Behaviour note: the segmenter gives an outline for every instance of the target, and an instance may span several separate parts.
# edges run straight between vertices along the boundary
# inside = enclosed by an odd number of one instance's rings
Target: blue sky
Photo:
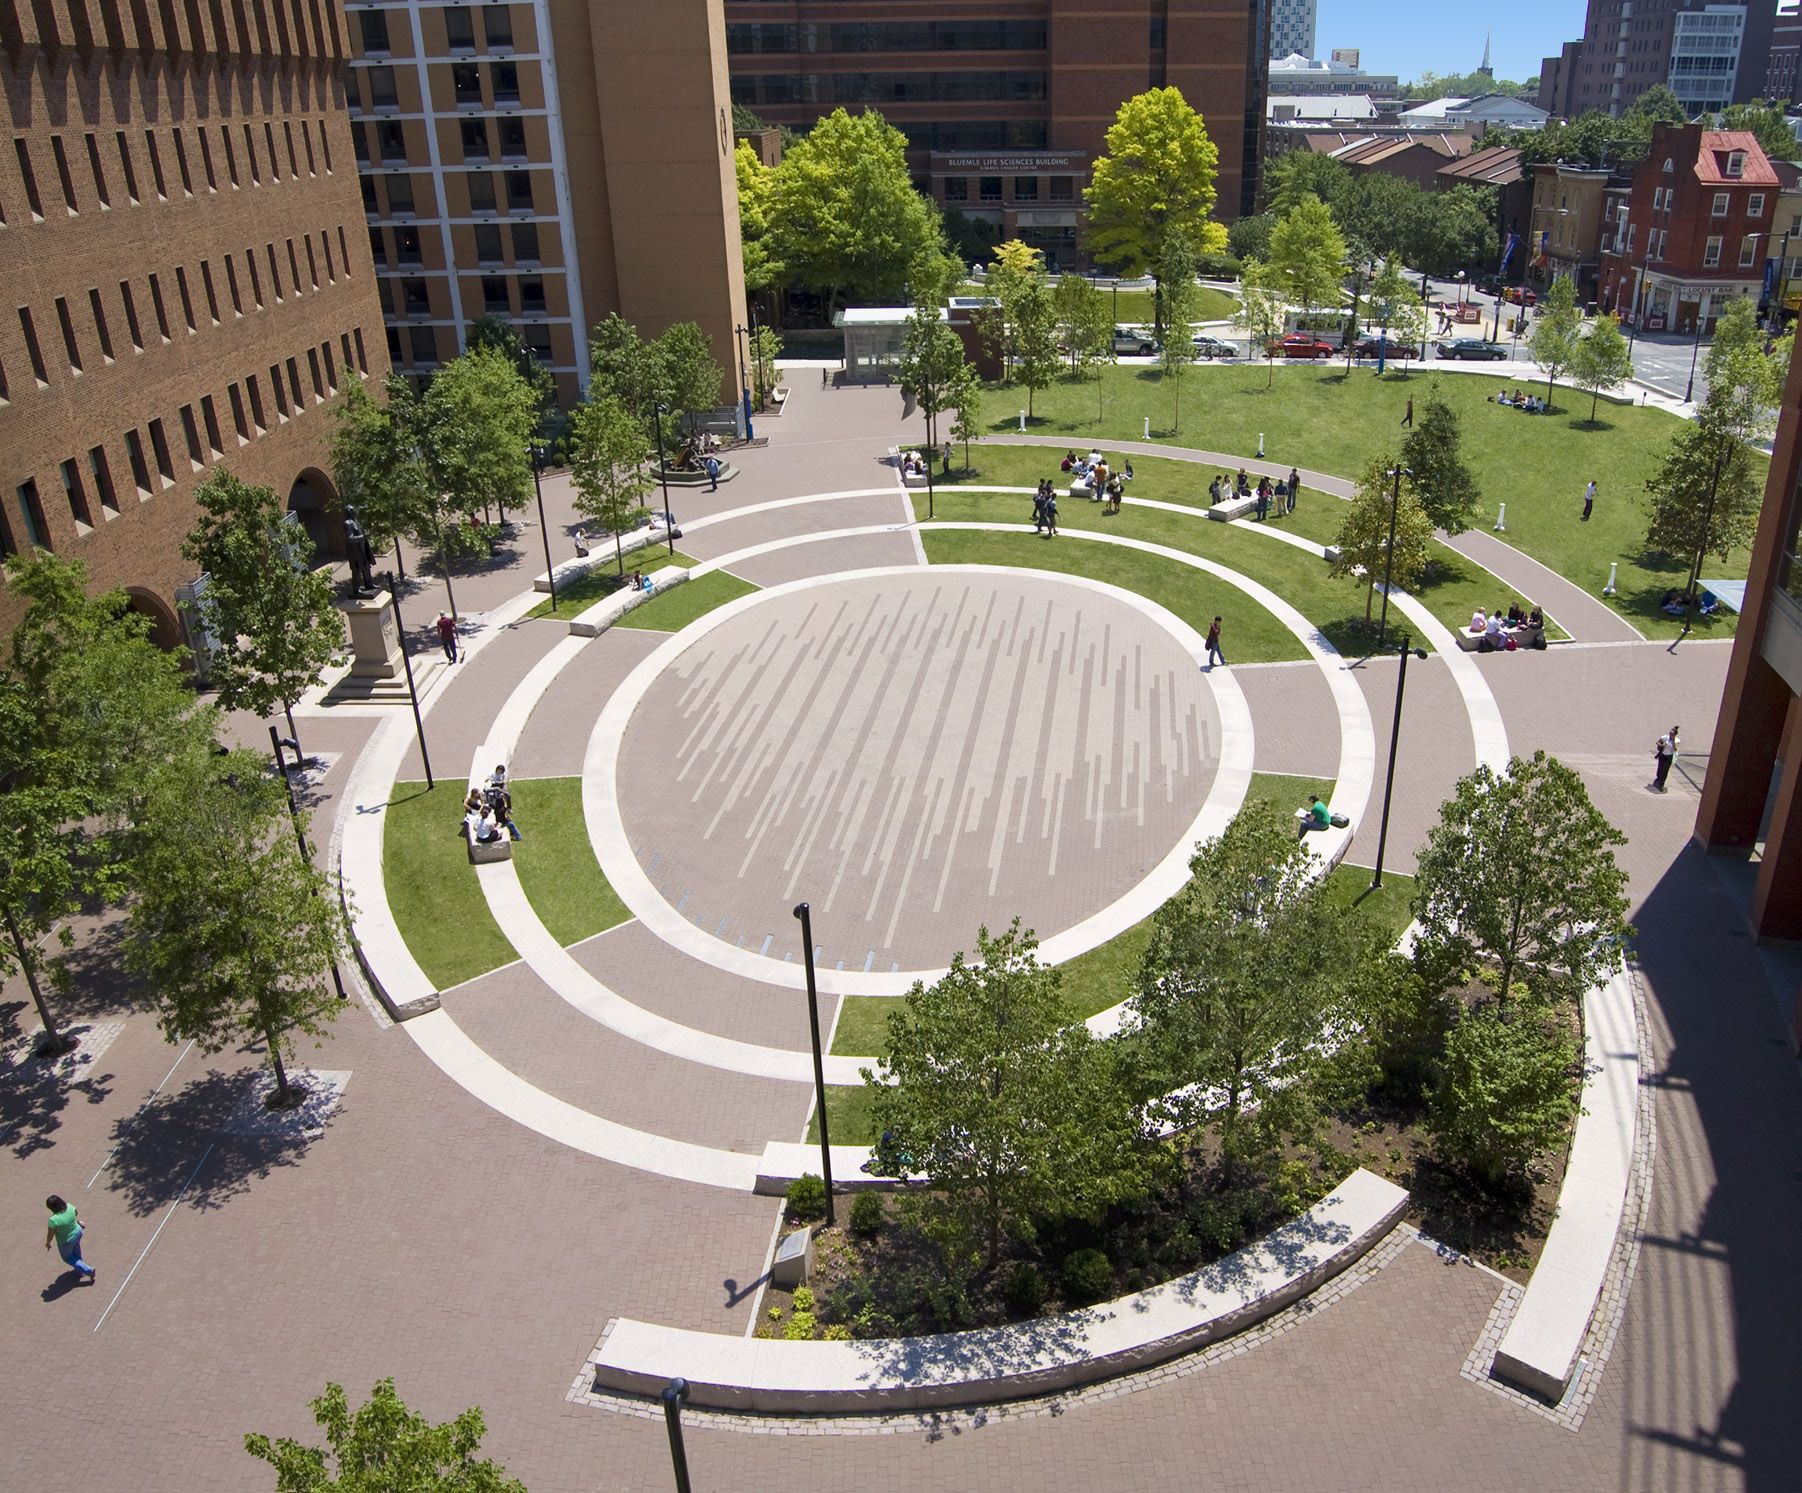
[[[1481,58],[1486,32],[1492,33],[1492,60],[1497,76],[1512,79],[1537,78],[1541,57],[1555,54],[1563,42],[1581,36],[1586,10],[1585,0],[1513,0],[1506,6],[1490,8],[1444,0],[1319,0],[1315,52],[1324,59],[1334,47],[1358,47],[1364,69],[1409,79],[1428,69],[1444,74],[1474,70]]]

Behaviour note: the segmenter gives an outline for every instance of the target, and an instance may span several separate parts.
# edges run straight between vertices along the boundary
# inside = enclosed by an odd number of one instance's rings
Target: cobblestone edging
[[[1657,1063],[1654,1058],[1644,988],[1636,969],[1629,968],[1640,1062],[1635,1145],[1621,1222],[1604,1278],[1603,1288],[1578,1354],[1578,1365],[1569,1389],[1557,1404],[1551,1404],[1490,1376],[1496,1348],[1517,1310],[1525,1289],[1511,1282],[1496,1301],[1483,1330],[1461,1369],[1462,1376],[1573,1432],[1580,1427],[1599,1390],[1601,1374],[1615,1346],[1636,1269],[1649,1206],[1656,1146],[1655,1121]]]

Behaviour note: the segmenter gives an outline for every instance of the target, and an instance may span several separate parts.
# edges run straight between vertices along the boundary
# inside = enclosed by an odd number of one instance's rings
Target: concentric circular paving
[[[972,948],[979,923],[999,930],[1015,915],[1046,936],[1093,916],[1189,842],[1222,756],[1221,714],[1197,662],[1201,640],[1167,611],[1108,587],[1038,572],[936,566],[803,583],[746,600],[726,619],[654,654],[618,739],[615,779],[623,848],[662,901],[739,967],[748,954],[776,965],[801,956],[793,904],[810,900],[823,970],[885,973],[943,968],[955,950]],[[630,877],[618,877],[598,836],[604,866],[631,903]]]

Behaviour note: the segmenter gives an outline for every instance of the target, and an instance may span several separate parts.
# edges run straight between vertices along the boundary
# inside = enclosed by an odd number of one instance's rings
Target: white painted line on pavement
[[[176,1069],[194,1045],[194,1039],[190,1039],[166,1074],[126,1124],[126,1129],[134,1123],[166,1084]],[[123,1136],[109,1152],[84,1189],[88,1191],[110,1164],[123,1141]]]
[[[170,1219],[182,1201],[199,1171],[209,1157],[215,1146],[210,1142],[205,1151],[136,1260],[96,1323],[93,1332],[97,1333],[122,1295]]]

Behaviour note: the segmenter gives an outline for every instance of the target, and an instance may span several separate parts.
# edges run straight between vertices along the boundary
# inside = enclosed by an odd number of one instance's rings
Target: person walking
[[[1048,537],[1057,537],[1057,506],[1055,492],[1047,494],[1045,505],[1045,518]]]
[[[1680,737],[1678,726],[1673,725],[1666,734],[1660,737],[1655,746],[1656,765],[1653,786],[1655,790],[1662,793],[1667,791],[1667,780],[1672,764],[1679,753]]]
[[[62,1260],[79,1274],[83,1280],[90,1283],[95,1279],[95,1269],[83,1258],[82,1243],[85,1231],[78,1217],[78,1210],[58,1195],[52,1194],[45,1200],[49,1215],[45,1241],[46,1250],[55,1242]]]
[[[710,479],[710,492],[717,490],[718,486],[720,470],[720,462],[711,455],[706,458],[705,469]]]
[[[1407,401],[1406,410],[1404,417],[1401,423],[1403,427],[1411,428],[1414,423],[1414,409],[1412,397],[1410,396]]]
[[[1045,508],[1047,497],[1046,485],[1042,480],[1035,493],[1033,503],[1033,517],[1035,533],[1043,535],[1045,525]]]
[[[1584,503],[1581,520],[1586,522],[1590,519],[1597,491],[1597,483],[1592,478],[1587,485],[1584,496]]]
[[[458,642],[455,619],[441,610],[436,623],[437,632],[448,661],[453,664],[458,661]]]
[[[1216,614],[1206,636],[1207,661],[1206,668],[1211,671],[1217,661],[1222,667],[1228,665],[1220,645],[1222,626],[1222,617]]]
[[[1300,485],[1299,472],[1297,468],[1292,468],[1288,480],[1286,502],[1286,513],[1293,514],[1296,508],[1297,497]]]

